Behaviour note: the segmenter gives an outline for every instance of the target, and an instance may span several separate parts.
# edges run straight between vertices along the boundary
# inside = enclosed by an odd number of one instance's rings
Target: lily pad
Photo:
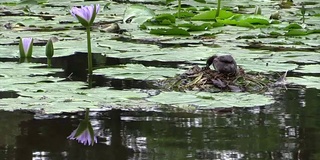
[[[191,20],[198,21],[210,21],[215,20],[216,16],[215,18],[216,13],[216,9],[210,11],[206,11],[202,13],[198,14],[191,18]],[[226,19],[234,15],[233,13],[228,11],[222,10],[220,10],[219,15],[217,18],[222,19]]]
[[[127,7],[124,13],[123,22],[126,23],[136,23],[141,24],[147,20],[148,19],[149,19],[156,15],[155,14],[153,11],[145,6],[141,5],[132,5]],[[130,22],[129,20],[130,18]]]
[[[246,71],[261,72],[267,73],[270,72],[284,72],[289,70],[293,70],[297,68],[298,66],[297,64],[285,63],[277,63],[265,61],[257,60],[250,60],[252,61],[247,60],[241,61],[243,60],[239,60],[238,64]]]
[[[102,75],[118,79],[128,79],[147,80],[155,80],[164,79],[170,77],[172,77],[183,72],[183,70],[173,68],[155,67],[145,67],[144,65],[138,64],[125,64],[127,65],[123,65],[116,67],[118,68],[108,68],[98,69],[94,71],[94,74]]]
[[[19,84],[15,89],[21,96],[16,99],[12,98],[2,99],[0,103],[0,109],[5,110],[11,111],[20,109],[34,111],[42,111],[48,114],[58,113],[65,112],[75,112],[83,110],[83,108],[98,109],[104,109],[110,106],[121,105],[133,106],[138,100],[142,100],[148,96],[148,94],[140,92],[136,90],[113,90],[106,88],[84,89],[80,89],[85,87],[86,83],[82,82],[54,82],[52,83]]]
[[[266,61],[273,62],[281,63],[286,62],[305,63],[310,64],[315,63],[319,63],[320,61],[319,57],[319,53],[313,52],[282,52],[280,53],[273,54],[270,56],[266,56],[265,59]]]
[[[320,89],[320,77],[310,76],[304,76],[300,77],[287,77],[287,82],[292,83],[299,85],[303,85],[307,87],[308,88],[313,88]]]
[[[45,65],[38,64],[32,63],[24,63],[18,64],[20,63],[6,62],[0,62],[0,70],[1,68],[0,79],[1,83],[0,84],[0,90],[16,90],[19,85],[20,84],[35,83],[43,81],[52,82],[57,81],[62,79],[60,78],[54,78],[50,76],[46,76],[46,75],[55,73],[60,71],[61,73],[62,69],[56,69],[46,68]],[[42,68],[34,68],[40,66],[44,67]]]
[[[246,93],[230,93],[232,92],[220,93],[198,92],[189,91],[185,93],[179,92],[163,92],[158,95],[147,98],[148,102],[149,101],[155,102],[163,104],[172,105],[184,106],[193,105],[198,107],[198,109],[212,109],[216,108],[241,107],[250,107],[268,105],[274,103],[274,100],[270,97],[262,95]]]
[[[294,71],[294,72],[303,73],[320,73],[320,66],[319,64],[315,64],[313,65],[304,65],[295,70]]]
[[[171,49],[173,48],[165,48],[158,50],[153,51],[153,52],[148,55],[142,57],[138,57],[134,58],[134,60],[153,61],[176,61],[174,62],[181,61],[179,62],[196,60],[205,59],[212,55],[212,49],[208,47],[202,47],[198,46],[200,47],[182,47]]]
[[[173,28],[171,29],[153,29],[149,32],[152,34],[161,35],[175,35],[188,36],[191,34],[185,30],[177,28]]]

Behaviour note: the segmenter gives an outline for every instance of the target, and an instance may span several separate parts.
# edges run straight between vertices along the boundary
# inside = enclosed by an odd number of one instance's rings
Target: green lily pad
[[[246,71],[261,72],[267,73],[270,72],[284,72],[289,70],[293,70],[297,68],[298,66],[297,64],[287,63],[277,63],[265,61],[257,60],[241,60],[237,63]]]
[[[319,54],[315,52],[280,52],[282,53],[277,53],[272,55],[272,56],[266,58],[265,60],[267,61],[281,63],[287,62],[304,63],[309,63],[307,64],[314,63],[320,63]]]
[[[289,30],[292,29],[300,29],[304,28],[300,25],[296,23],[291,23],[293,24],[290,24],[284,28]]]
[[[200,47],[188,47],[170,48],[165,48],[158,50],[153,51],[153,52],[148,55],[143,56],[139,57],[135,57],[134,60],[153,61],[171,61],[180,62],[187,61],[198,60],[203,59],[203,63],[205,62],[204,59],[212,55],[212,49],[208,47],[202,47],[198,46]]]
[[[308,76],[304,76],[300,77],[287,77],[287,82],[292,83],[299,85],[303,85],[307,87],[308,88],[313,88],[320,89],[320,77]]]
[[[56,69],[46,68],[45,65],[38,64],[32,63],[21,63],[21,64],[10,62],[0,62],[0,70],[1,68],[0,79],[1,83],[0,84],[0,90],[16,90],[20,83],[21,84],[31,83],[31,84],[43,81],[49,81],[54,82],[60,80],[62,79],[60,78],[55,78],[48,76],[44,76],[46,75],[55,73],[59,71],[60,71],[61,73],[62,69]],[[38,66],[42,66],[45,68],[31,68],[34,67],[40,67]]]
[[[167,25],[174,24],[176,20],[174,16],[172,14],[164,13],[166,14],[161,14],[156,16],[150,20],[149,21],[154,24],[157,25]]]
[[[304,36],[309,34],[309,30],[303,29],[292,29],[285,33],[286,36]]]
[[[128,79],[147,80],[157,80],[175,76],[176,74],[180,74],[183,73],[183,70],[173,68],[153,67],[146,67],[140,64],[125,64],[127,65],[122,65],[116,68],[108,68],[98,69],[94,71],[94,74],[102,75],[118,79]]]
[[[191,34],[187,31],[182,29],[176,28],[173,28],[169,29],[151,29],[150,32],[151,34],[162,35],[179,35],[184,36],[188,36]]]
[[[269,24],[269,20],[265,17],[260,15],[244,15],[236,14],[238,15],[233,15],[233,16],[227,19],[220,19],[216,21],[223,24],[231,25],[235,25],[245,27],[249,27],[253,28],[256,25],[267,25]]]
[[[198,14],[191,18],[191,20],[196,21],[210,21],[215,20],[216,16],[215,18],[216,13],[216,9],[213,10],[209,11],[206,11]],[[222,19],[226,19],[234,15],[233,13],[228,11],[222,10],[220,10],[219,15],[217,18]]]
[[[315,64],[313,65],[304,65],[295,70],[294,71],[294,72],[303,73],[320,73],[320,66],[319,64]]]
[[[148,101],[156,102],[162,104],[172,105],[185,106],[192,105],[196,106],[200,109],[209,109],[231,107],[250,107],[268,105],[274,103],[274,100],[270,97],[262,95],[246,93],[230,93],[232,92],[221,93],[196,92],[195,92],[191,91],[186,93],[176,92],[163,92],[158,95],[147,98]]]
[[[43,110],[47,114],[51,114],[65,112],[77,112],[83,110],[83,108],[98,109],[102,109],[110,107],[108,106],[124,105],[131,106],[135,104],[138,100],[142,100],[148,96],[148,94],[140,92],[136,90],[113,90],[106,88],[83,89],[79,89],[85,87],[86,83],[82,82],[54,82],[52,83],[20,84],[14,88],[13,86],[12,89],[17,91],[21,96],[15,99],[13,98],[2,99],[0,103],[0,109],[10,111],[22,109],[24,110],[37,111]],[[140,107],[145,107],[141,105]]]
[[[266,17],[259,15],[237,15],[232,17],[229,19],[233,19],[236,20],[240,22],[246,22],[251,24],[255,24],[268,25],[269,23],[268,17],[267,19]]]

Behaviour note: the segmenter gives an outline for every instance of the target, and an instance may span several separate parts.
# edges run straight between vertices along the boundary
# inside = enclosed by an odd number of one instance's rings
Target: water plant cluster
[[[70,12],[72,16],[76,18],[86,29],[87,34],[88,64],[88,73],[90,77],[93,71],[92,66],[92,60],[91,41],[90,30],[95,18],[98,13],[100,9],[100,5],[81,6],[81,8],[76,7],[72,7]],[[92,145],[98,141],[95,135],[91,124],[89,118],[89,108],[86,109],[85,117],[76,129],[67,138],[72,140],[76,140],[80,143],[87,145]],[[26,58],[31,58],[32,56],[33,42],[33,38],[20,38],[19,46],[20,56],[21,61]],[[47,41],[45,53],[47,60],[48,67],[51,67],[51,60],[54,54],[54,50],[52,38]]]
[[[88,74],[91,75],[93,70],[92,67],[92,60],[91,41],[90,30],[95,18],[98,13],[100,9],[100,5],[99,4],[97,5],[83,6],[80,8],[76,7],[72,7],[71,12],[70,10],[71,15],[77,19],[86,29],[87,37],[88,61]],[[28,58],[32,58],[33,40],[32,38],[20,38],[19,46],[20,56],[21,59]],[[54,54],[53,40],[50,38],[47,42],[46,47],[45,54],[47,58],[47,62],[49,67],[51,67],[51,60]]]
[[[216,9],[212,9],[207,5],[200,9],[193,6],[188,6],[181,9],[181,1],[179,0],[178,12],[173,14],[167,13],[157,14],[155,17],[153,12],[146,8],[134,6],[132,6],[140,9],[143,14],[139,13],[139,16],[144,16],[149,15],[153,17],[147,20],[139,26],[142,29],[148,29],[150,34],[165,35],[179,35],[188,36],[192,35],[192,32],[201,31],[207,31],[213,28],[225,26],[230,25],[249,28],[253,29],[257,29],[270,28],[271,24],[276,26],[281,23],[280,18],[281,16],[279,12],[272,13],[269,18],[261,14],[261,6],[256,6],[254,11],[248,14],[245,14],[240,11],[240,8],[226,8],[221,9],[221,2],[222,1],[218,0]],[[309,29],[305,27],[305,7],[304,9],[305,4],[301,2],[300,6],[301,14],[301,22],[294,22],[283,26],[273,27],[273,29],[267,32],[263,31],[266,35],[271,37],[284,36],[298,36],[312,34],[316,33],[320,33],[319,28]],[[287,3],[285,4],[293,6],[293,3]],[[168,4],[173,1],[167,1]],[[201,3],[205,3],[205,1],[201,1]],[[130,10],[127,14],[131,14]],[[139,19],[136,16],[135,19]]]

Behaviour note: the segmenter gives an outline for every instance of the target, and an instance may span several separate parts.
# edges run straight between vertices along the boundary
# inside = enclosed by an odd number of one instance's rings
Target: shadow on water
[[[3,98],[17,98],[19,95],[18,96],[17,92],[13,91],[0,91],[0,99]]]
[[[21,112],[0,112],[0,159],[67,159],[71,160],[96,159],[122,160],[127,159],[168,159],[172,160],[179,159],[320,159],[320,146],[318,142],[320,135],[320,105],[320,91],[315,89],[297,90],[292,89],[285,91],[280,101],[272,106],[243,109],[235,109],[233,113],[224,113],[204,112],[200,114],[181,112],[176,113],[164,112],[153,112],[141,111],[133,112],[117,110],[98,112],[91,112],[90,116],[93,127],[98,136],[98,144],[88,147],[66,138],[77,126],[84,113],[54,115],[44,118]]]

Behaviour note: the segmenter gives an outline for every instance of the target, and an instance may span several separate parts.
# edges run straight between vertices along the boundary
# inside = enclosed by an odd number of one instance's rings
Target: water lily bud
[[[261,10],[260,6],[256,6],[255,9],[255,14],[257,15],[261,15]]]
[[[33,44],[33,39],[31,38],[20,38],[19,46],[20,58],[26,58],[24,57],[31,58],[32,54]]]
[[[50,38],[47,42],[46,47],[46,54],[47,58],[52,58],[54,54],[54,50],[53,43],[51,39]]]
[[[84,6],[80,7],[82,8],[72,7],[70,12],[72,16],[73,16],[78,19],[78,20],[84,27],[88,27],[92,25],[97,13],[98,13],[100,9],[100,5],[98,4],[96,5]]]

